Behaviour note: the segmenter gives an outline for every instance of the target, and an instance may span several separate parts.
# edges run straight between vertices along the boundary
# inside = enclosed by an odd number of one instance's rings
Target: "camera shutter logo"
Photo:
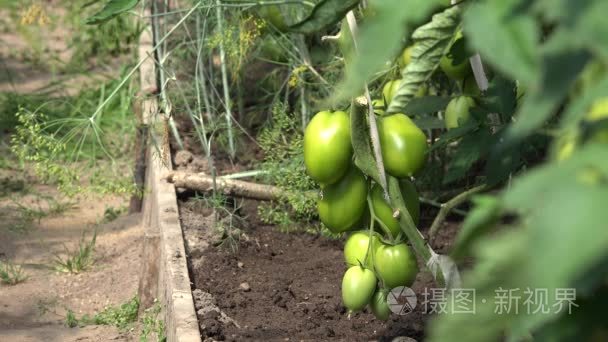
[[[416,295],[412,289],[408,287],[403,286],[399,286],[391,290],[387,297],[387,302],[391,311],[396,314],[401,315],[405,315],[411,313],[415,308],[417,304],[417,299]]]

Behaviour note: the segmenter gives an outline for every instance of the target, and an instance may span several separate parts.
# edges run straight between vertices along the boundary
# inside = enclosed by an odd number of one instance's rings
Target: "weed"
[[[0,213],[0,217],[4,218],[13,223],[9,227],[10,231],[18,233],[28,231],[37,220],[38,224],[42,218],[46,217],[59,215],[73,207],[74,203],[69,201],[61,201],[52,196],[36,194],[34,197],[34,203],[31,205],[26,205],[19,201],[11,198],[11,202],[14,206],[9,210]]]
[[[73,311],[72,310],[68,310],[67,313],[65,320],[65,325],[68,327],[73,328],[78,326],[79,324],[79,322],[76,317]]]
[[[95,193],[132,194],[136,188],[128,172],[126,156],[132,147],[132,143],[129,137],[133,135],[135,122],[131,114],[131,102],[135,90],[130,87],[126,87],[119,91],[118,95],[108,103],[101,115],[95,120],[90,120],[85,114],[93,111],[107,95],[106,89],[118,86],[114,81],[95,89],[85,89],[73,98],[52,99],[42,96],[13,96],[0,94],[0,110],[16,114],[0,119],[0,126],[14,131],[11,140],[11,150],[18,160],[21,168],[32,166],[38,178],[43,182],[57,185],[60,191],[70,197],[88,190]],[[81,182],[82,169],[89,170],[92,174],[87,178],[88,184]]]
[[[100,312],[92,316],[85,315],[78,319],[72,310],[68,309],[65,321],[67,326],[72,328],[77,326],[94,325],[107,325],[114,326],[122,330],[126,329],[129,325],[137,320],[139,305],[139,300],[137,296],[135,296],[119,306],[110,306],[106,307]]]
[[[137,296],[134,297],[119,306],[110,306],[105,308],[100,312],[91,317],[84,315],[80,321],[83,324],[88,325],[86,324],[107,325],[114,326],[120,329],[125,329],[130,324],[137,320],[139,305],[139,300]]]
[[[159,302],[155,300],[154,305],[144,311],[142,322],[142,330],[140,336],[140,342],[148,342],[150,334],[155,334],[157,342],[164,342],[166,341],[164,321],[158,317],[161,311],[161,306]]]
[[[74,251],[70,251],[64,244],[65,254],[63,258],[56,254],[54,260],[56,270],[60,272],[71,273],[75,274],[90,269],[94,263],[94,255],[97,232],[94,229],[93,235],[90,241],[85,241],[85,234],[83,233],[79,243],[78,250]]]
[[[20,265],[16,265],[8,261],[0,261],[0,281],[5,284],[10,285],[15,285],[24,281],[28,278]]]
[[[103,218],[101,222],[106,223],[111,222],[118,218],[121,214],[125,213],[127,209],[125,206],[123,206],[118,208],[110,207],[106,207],[104,211]]]
[[[272,111],[272,123],[262,131],[258,139],[265,156],[262,166],[267,172],[265,176],[266,180],[284,189],[282,201],[260,206],[259,211],[260,216],[266,223],[279,225],[282,230],[288,231],[293,230],[296,225],[293,218],[304,221],[312,221],[316,216],[315,199],[308,195],[308,191],[315,189],[314,183],[306,174],[303,157],[303,136],[299,128],[297,120],[286,112],[286,106],[279,104],[274,104]]]
[[[220,247],[224,247],[228,248],[235,253],[238,249],[239,244],[242,233],[240,228],[245,223],[245,219],[238,214],[241,206],[236,203],[230,204],[226,196],[220,193],[208,195],[202,195],[196,194],[192,201],[201,207],[213,209],[214,215],[214,228],[215,232],[214,245]],[[232,208],[228,208],[231,204]]]

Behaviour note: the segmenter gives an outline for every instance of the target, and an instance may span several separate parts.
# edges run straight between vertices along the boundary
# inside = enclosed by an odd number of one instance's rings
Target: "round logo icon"
[[[391,311],[398,315],[405,315],[411,313],[415,308],[417,303],[417,299],[416,295],[412,289],[408,287],[402,286],[398,286],[400,287],[393,288],[387,296],[387,302]]]

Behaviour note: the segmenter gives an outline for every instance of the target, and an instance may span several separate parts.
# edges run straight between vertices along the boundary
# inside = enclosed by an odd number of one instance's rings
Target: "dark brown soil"
[[[236,251],[226,248],[201,245],[201,240],[209,240],[210,212],[188,201],[180,204],[180,214],[190,252],[190,265],[195,293],[211,294],[203,299],[195,295],[201,330],[204,338],[235,340],[344,340],[348,341],[389,340],[400,335],[422,340],[428,315],[423,314],[423,308],[420,304],[413,313],[402,316],[393,315],[388,322],[379,321],[368,311],[352,314],[350,318],[342,304],[340,290],[342,277],[345,270],[342,251],[343,242],[305,233],[281,233],[273,227],[261,225],[254,218],[250,227],[244,229]],[[434,286],[430,275],[421,271],[413,287],[421,302],[425,286],[429,288]],[[440,235],[438,245],[444,247],[443,235],[448,238],[454,234],[454,225],[447,225],[444,234]],[[219,312],[202,309],[212,295],[212,306],[219,308]]]

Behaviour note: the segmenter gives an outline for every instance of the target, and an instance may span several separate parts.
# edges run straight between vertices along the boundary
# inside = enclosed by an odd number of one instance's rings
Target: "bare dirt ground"
[[[0,221],[0,256],[22,266],[28,278],[25,282],[12,286],[0,285],[0,341],[104,341],[113,340],[126,341],[135,339],[136,331],[120,331],[116,328],[104,326],[89,326],[82,328],[68,328],[65,323],[68,310],[73,311],[77,318],[87,314],[92,315],[109,305],[120,305],[136,295],[138,282],[138,268],[140,261],[142,230],[139,224],[141,215],[124,215],[109,223],[99,225],[106,207],[119,207],[126,204],[125,199],[107,197],[103,198],[80,198],[72,208],[58,216],[42,218],[24,231],[10,231],[16,221],[8,220]],[[62,273],[55,270],[54,256],[64,256],[66,250],[75,251],[84,232],[86,240],[90,240],[94,230],[98,231],[95,252],[95,264],[90,270],[77,274]],[[40,193],[57,195],[54,189],[44,186],[35,186]],[[14,210],[14,206],[6,200],[0,203],[0,210]],[[33,198],[29,195],[21,199],[20,203],[33,203]]]
[[[0,198],[0,258],[22,266],[28,278],[23,282],[12,286],[0,284],[0,341],[131,341],[138,337],[137,327],[127,332],[114,327],[93,325],[77,328],[69,328],[64,324],[69,309],[79,318],[86,314],[93,315],[109,305],[119,305],[134,297],[137,293],[142,237],[139,215],[122,215],[110,223],[101,223],[106,207],[119,208],[129,205],[126,199],[114,197],[81,197],[76,199],[70,208],[56,215],[50,215],[35,221],[27,227],[17,229],[20,205],[37,209],[48,210],[49,201],[36,200],[41,196],[59,199],[58,192],[53,187],[30,183],[30,194],[20,198],[16,202],[8,199],[15,194]],[[6,9],[0,7],[0,92],[34,93],[40,91],[60,95],[72,94],[86,84],[99,83],[99,78],[108,78],[103,72],[95,71],[73,75],[62,75],[46,65],[34,63],[26,57],[31,47],[10,19]],[[90,270],[77,274],[62,273],[55,270],[54,256],[64,256],[66,248],[72,251],[76,250],[84,232],[86,241],[90,239],[96,229],[95,263]],[[44,52],[61,60],[69,60],[70,52],[66,40],[69,35],[60,25],[56,26],[41,27],[47,48]],[[52,18],[60,18],[62,9],[48,0],[46,9],[53,11]]]

